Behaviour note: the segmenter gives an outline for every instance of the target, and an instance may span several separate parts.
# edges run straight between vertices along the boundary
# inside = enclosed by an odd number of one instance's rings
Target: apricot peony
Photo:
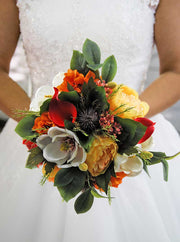
[[[87,157],[85,162],[88,166],[88,170],[91,174],[93,176],[97,176],[104,173],[108,167],[111,162],[114,158],[117,153],[118,147],[116,143],[111,139],[108,137],[99,136],[95,138],[93,142],[90,150],[87,154]]]

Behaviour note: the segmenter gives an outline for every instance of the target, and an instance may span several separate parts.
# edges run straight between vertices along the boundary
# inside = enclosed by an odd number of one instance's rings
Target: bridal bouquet
[[[154,123],[150,120],[144,117],[147,113],[149,108],[147,103],[140,101],[137,92],[124,84],[119,85],[112,81],[116,73],[117,65],[114,56],[110,56],[101,65],[100,61],[101,57],[100,50],[97,44],[88,39],[84,43],[82,53],[78,51],[73,51],[70,68],[66,73],[60,73],[55,76],[52,87],[48,86],[43,86],[39,88],[30,106],[30,110],[24,113],[25,116],[18,124],[15,131],[23,138],[23,143],[29,148],[29,155],[27,160],[26,167],[32,169],[42,165],[42,173],[43,177],[40,183],[44,184],[46,180],[53,182],[59,191],[63,199],[67,202],[80,193],[74,204],[76,213],[83,213],[89,210],[93,204],[94,198],[106,198],[111,202],[110,187],[117,187],[122,183],[122,179],[129,176],[133,177],[139,174],[143,169],[148,173],[147,166],[162,162],[164,170],[164,178],[167,182],[168,174],[168,165],[167,160],[174,157],[168,157],[162,152],[156,152],[148,151],[152,141],[152,134],[154,130]]]

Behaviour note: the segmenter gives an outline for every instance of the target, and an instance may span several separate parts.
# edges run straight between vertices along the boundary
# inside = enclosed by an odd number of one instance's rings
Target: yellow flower
[[[95,138],[93,142],[90,150],[87,154],[87,157],[85,162],[88,166],[88,170],[91,174],[93,176],[97,176],[104,173],[117,153],[118,147],[116,143],[110,138],[108,137],[99,136]]]
[[[109,100],[110,106],[110,111],[113,111],[113,114],[118,116],[122,118],[126,118],[133,119],[140,117],[144,117],[147,113],[149,110],[149,106],[146,102],[142,102],[139,98],[138,94],[136,91],[129,87],[124,85],[123,86],[117,85],[117,87],[113,90],[115,91],[113,95],[111,96]]]

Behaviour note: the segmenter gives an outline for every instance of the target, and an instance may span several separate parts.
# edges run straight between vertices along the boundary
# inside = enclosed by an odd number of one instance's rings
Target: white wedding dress
[[[28,154],[26,148],[21,143],[21,139],[13,132],[16,124],[13,120],[9,120],[0,137],[0,242],[9,242],[105,242],[180,242],[180,157],[170,161],[169,182],[163,182],[162,165],[157,165],[150,168],[151,179],[143,172],[135,178],[125,178],[119,188],[112,191],[114,198],[110,207],[106,199],[95,199],[92,209],[87,214],[77,215],[74,210],[72,201],[67,204],[63,202],[57,190],[52,183],[46,183],[43,187],[39,184],[41,177],[41,169],[29,170],[24,168],[26,158]],[[103,60],[111,54],[115,55],[118,65],[118,72],[114,80],[119,83],[124,83],[141,92],[143,88],[152,52],[153,40],[154,15],[159,2],[158,0],[65,0],[18,0],[17,5],[19,9],[21,30],[28,63],[30,70],[34,93],[39,86],[50,84],[55,74],[68,69],[73,49],[81,50],[82,44],[86,38],[93,40],[100,46]],[[154,135],[154,150],[164,151],[169,155],[173,154],[180,150],[180,138],[172,125],[159,114],[151,119],[156,122],[156,129]]]

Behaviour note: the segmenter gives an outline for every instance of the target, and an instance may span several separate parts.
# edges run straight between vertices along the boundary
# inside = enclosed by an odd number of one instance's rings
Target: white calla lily
[[[64,76],[64,72],[59,72],[54,78],[52,82],[53,87],[57,87],[58,86],[63,82]]]
[[[124,154],[124,155],[117,154],[114,159],[114,164],[115,172],[123,172],[127,174],[129,175],[127,176],[135,176],[139,174],[141,172],[143,168],[143,164],[142,160],[138,157],[134,155],[135,156],[128,156]]]
[[[52,127],[48,130],[48,134],[39,136],[36,141],[39,148],[43,150],[43,155],[44,157],[47,161],[56,163],[59,167],[65,168],[72,167],[76,167],[78,166],[86,160],[86,153],[82,146],[80,145],[78,137],[72,132],[69,130],[57,127]]]
[[[43,86],[39,88],[36,92],[35,96],[30,105],[30,111],[34,111],[38,112],[40,110],[40,106],[42,105],[45,100],[53,96],[54,95],[54,91],[53,87],[49,86]]]
[[[35,96],[32,101],[30,105],[30,111],[32,111],[39,112],[40,108],[40,107],[46,99],[50,98],[54,95],[54,91],[53,87],[56,87],[60,85],[63,81],[64,77],[64,73],[63,72],[59,72],[54,78],[52,82],[52,86],[49,86],[45,85],[40,87],[36,92]]]
[[[153,147],[154,143],[153,142],[153,137],[152,136],[150,137],[144,142],[140,144],[141,146],[141,148],[144,152],[144,150],[148,150]]]

